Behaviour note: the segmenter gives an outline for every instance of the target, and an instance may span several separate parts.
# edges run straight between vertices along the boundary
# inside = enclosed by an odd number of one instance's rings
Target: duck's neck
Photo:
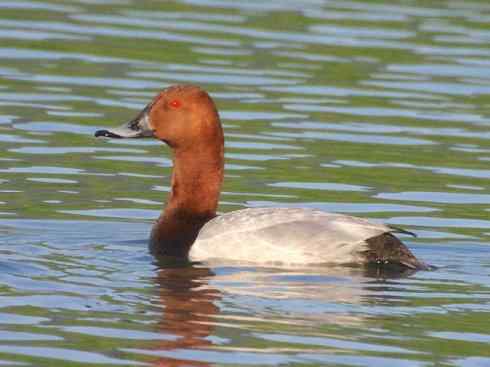
[[[224,168],[223,147],[222,140],[214,146],[197,145],[183,149],[175,149],[174,154],[171,190],[166,208],[154,226],[150,242],[152,254],[177,257],[186,257],[202,226],[216,215]]]

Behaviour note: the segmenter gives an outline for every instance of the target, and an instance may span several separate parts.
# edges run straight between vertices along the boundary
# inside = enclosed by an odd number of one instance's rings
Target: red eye
[[[172,100],[169,104],[171,107],[176,108],[180,108],[181,106],[181,102],[178,100]]]

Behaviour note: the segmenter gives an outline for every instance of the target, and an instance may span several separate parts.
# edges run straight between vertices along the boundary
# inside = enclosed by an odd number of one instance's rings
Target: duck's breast
[[[259,263],[277,262],[294,264],[317,263],[359,263],[363,261],[360,252],[366,249],[366,240],[391,231],[389,227],[360,218],[308,209],[284,208],[255,208],[236,211],[216,217],[205,225],[201,230],[190,252],[190,259],[196,261],[208,260],[213,258]]]

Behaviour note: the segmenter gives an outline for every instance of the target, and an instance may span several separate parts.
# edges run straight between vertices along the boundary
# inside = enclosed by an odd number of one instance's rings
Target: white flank
[[[194,261],[201,261],[213,259],[227,259],[237,261],[256,263],[310,264],[319,263],[359,263],[363,261],[359,252],[366,249],[366,240],[373,237],[392,231],[389,227],[360,218],[344,215],[323,212],[317,210],[290,208],[255,208],[235,211],[217,217],[206,224],[201,230],[190,252],[190,258]]]

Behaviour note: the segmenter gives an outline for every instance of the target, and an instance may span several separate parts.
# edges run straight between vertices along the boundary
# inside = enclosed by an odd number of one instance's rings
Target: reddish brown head
[[[156,97],[149,113],[150,126],[152,127],[155,137],[165,142],[174,149],[185,149],[191,146],[205,142],[208,144],[217,139],[220,143],[223,138],[218,113],[212,100],[207,93],[198,87],[194,86],[174,86],[165,90]]]
[[[159,93],[136,117],[128,123],[118,128],[105,130],[100,130],[95,133],[96,137],[101,136],[116,138],[154,137],[165,142],[174,149],[183,149],[202,144],[222,144],[223,136],[219,116],[214,103],[210,96],[203,90],[197,86],[189,85],[176,85],[168,88]]]

